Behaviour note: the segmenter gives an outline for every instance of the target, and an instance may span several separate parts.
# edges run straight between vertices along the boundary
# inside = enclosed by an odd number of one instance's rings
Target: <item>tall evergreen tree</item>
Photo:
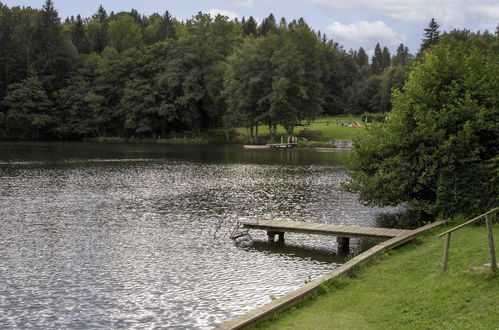
[[[361,67],[369,64],[368,61],[368,56],[364,49],[365,48],[360,47],[355,57],[356,63],[359,66],[357,67]]]
[[[100,5],[96,12],[91,19],[87,24],[86,28],[87,38],[91,46],[92,50],[100,54],[108,44],[108,16],[106,10]]]
[[[276,32],[277,28],[277,24],[274,16],[271,12],[267,18],[263,19],[262,23],[261,24],[258,28],[258,32],[259,36],[264,36],[272,32]]]
[[[102,5],[100,5],[96,12],[92,17],[92,19],[94,19],[101,23],[103,23],[107,21],[108,17],[106,10],[104,9]]]
[[[424,51],[437,43],[439,39],[440,33],[439,29],[439,25],[434,18],[432,18],[428,25],[428,27],[424,29],[424,39],[422,39],[422,42],[420,46],[419,54],[420,54]]]
[[[174,20],[169,11],[165,11],[165,13],[161,16],[160,21],[160,27],[158,33],[158,39],[160,40],[164,40],[168,38],[174,38],[175,36],[175,31]]]
[[[397,49],[397,52],[395,56],[393,56],[392,60],[392,64],[395,66],[404,66],[409,64],[410,59],[411,55],[410,55],[408,47],[401,43]]]
[[[87,37],[84,24],[82,19],[80,15],[77,15],[76,19],[73,23],[71,31],[71,39],[73,43],[76,47],[78,49],[79,53],[86,53],[90,52],[90,44],[87,38]]]
[[[381,71],[382,71],[387,68],[391,65],[391,55],[389,49],[385,46],[384,48],[383,46],[382,56],[382,60],[380,64],[380,67]]]
[[[40,80],[49,93],[54,91],[63,86],[65,80],[74,67],[76,52],[70,41],[65,39],[61,33],[61,28],[60,19],[57,11],[54,7],[52,0],[46,0],[39,15],[35,35],[35,55],[34,68]]]
[[[382,72],[383,54],[381,47],[379,43],[377,43],[374,50],[374,53],[371,60],[371,69],[373,74],[379,74]]]
[[[242,30],[243,28],[243,34],[246,36],[251,35],[256,36],[257,34],[257,27],[258,25],[254,17],[252,16],[250,16],[243,24]]]
[[[279,28],[283,29],[287,29],[288,28],[288,24],[286,18],[284,17],[282,17],[279,23]]]

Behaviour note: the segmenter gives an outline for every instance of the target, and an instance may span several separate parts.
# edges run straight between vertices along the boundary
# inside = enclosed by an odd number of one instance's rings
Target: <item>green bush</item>
[[[367,129],[366,133],[354,139],[354,149],[348,165],[351,181],[346,185],[348,189],[359,193],[361,200],[370,205],[394,205],[407,203],[413,207],[444,217],[460,214],[476,215],[493,207],[497,201],[498,191],[497,174],[493,159],[499,152],[499,122],[490,118],[499,118],[497,103],[499,96],[499,64],[496,57],[482,48],[475,47],[462,40],[436,46],[426,53],[421,61],[414,64],[402,91],[395,91],[392,96],[393,109],[384,125]]]
[[[387,115],[388,114],[382,113],[375,113],[365,112],[361,115],[362,121],[363,121],[367,123],[376,122],[385,122]]]

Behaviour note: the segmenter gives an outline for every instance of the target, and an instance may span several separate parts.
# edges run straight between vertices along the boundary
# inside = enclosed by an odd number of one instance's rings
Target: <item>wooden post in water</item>
[[[348,237],[337,237],[338,251],[338,252],[343,253],[348,253],[349,251],[349,244],[350,238]]]
[[[284,236],[284,232],[278,232],[278,241],[280,244],[284,244],[285,242]]]
[[[497,263],[496,259],[494,243],[493,232],[493,228],[490,214],[485,216],[486,225],[488,233],[488,238],[489,246],[491,261],[491,270],[494,274],[497,270]]]
[[[267,231],[268,239],[268,243],[274,243],[275,236],[275,232],[273,231]]]
[[[446,233],[446,234],[444,246],[444,252],[442,266],[442,272],[446,272],[448,260],[449,250],[451,234],[450,232]]]

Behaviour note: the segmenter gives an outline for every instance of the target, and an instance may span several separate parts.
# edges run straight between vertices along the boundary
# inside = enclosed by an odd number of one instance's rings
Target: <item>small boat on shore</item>
[[[255,145],[247,144],[242,146],[244,147],[242,148],[247,149],[267,149],[271,147],[268,145]]]

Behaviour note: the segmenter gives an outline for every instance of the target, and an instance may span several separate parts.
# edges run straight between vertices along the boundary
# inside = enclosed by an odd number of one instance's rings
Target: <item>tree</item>
[[[70,40],[62,36],[61,31],[60,19],[57,10],[55,9],[51,0],[46,1],[38,17],[36,29],[34,33],[35,40],[33,67],[44,87],[49,93],[54,91],[63,86],[65,80],[73,70],[76,63],[77,51]]]
[[[35,76],[30,76],[18,83],[15,83],[9,86],[7,94],[1,103],[7,110],[7,114],[6,119],[7,123],[14,131],[18,132],[17,138],[28,138],[30,134],[33,140],[39,139],[41,131],[49,126],[53,122],[53,118],[50,113],[51,108],[51,104],[41,83]]]
[[[158,115],[159,104],[157,100],[157,91],[144,79],[138,78],[129,81],[127,84],[120,104],[121,108],[125,113],[125,120],[124,125],[126,129],[131,131],[133,135],[137,134],[138,136],[149,134],[153,138],[155,138],[156,129],[160,126],[160,121]]]
[[[109,45],[113,47],[120,52],[133,47],[139,47],[142,42],[142,36],[141,27],[134,22],[133,18],[127,15],[120,15],[117,19],[109,23],[108,34]]]
[[[496,177],[494,158],[499,152],[499,123],[491,118],[499,118],[499,111],[497,107],[499,78],[499,65],[494,56],[468,43],[452,40],[447,44],[440,44],[432,48],[432,52],[424,53],[422,60],[414,64],[402,91],[395,92],[392,99],[393,108],[386,124],[369,129],[365,135],[354,140],[355,147],[348,165],[351,181],[346,185],[349,190],[358,192],[361,200],[368,205],[393,205],[407,203],[411,206],[439,216],[452,216],[458,214],[472,215],[485,211],[497,202],[499,187],[490,179]]]
[[[164,11],[166,12],[161,16],[160,21],[160,27],[158,33],[158,40],[160,41],[164,40],[168,38],[175,38],[175,29],[174,20],[171,15],[168,11]]]
[[[251,143],[254,138],[253,128],[260,123],[268,124],[271,137],[274,136],[277,124],[284,126],[287,130],[288,134],[292,134],[294,123],[306,119],[314,119],[322,110],[324,90],[322,83],[324,79],[323,70],[325,66],[323,54],[323,46],[314,33],[305,24],[277,34],[269,34],[256,40],[248,39],[239,50],[229,57],[225,81],[225,93],[229,111],[235,117],[242,119],[249,130]]]
[[[356,54],[355,61],[356,59],[356,64],[360,67],[367,65],[369,65],[368,56],[364,49],[361,46]]]
[[[383,60],[383,53],[381,47],[379,43],[377,43],[375,47],[371,62],[371,69],[373,74],[379,74],[382,72]]]
[[[107,37],[108,29],[108,16],[105,10],[101,5],[93,16],[91,20],[87,24],[86,29],[87,39],[91,45],[91,49],[96,52],[101,53],[105,48],[108,44],[108,35]]]
[[[86,53],[90,52],[91,47],[87,37],[84,24],[82,19],[80,15],[77,15],[76,19],[73,24],[72,26],[71,33],[71,39],[73,43],[76,47],[78,49],[79,53]]]
[[[260,36],[264,36],[268,34],[269,33],[276,32],[277,30],[277,24],[274,16],[271,12],[268,17],[262,20],[262,22],[258,28],[258,35]]]
[[[353,56],[341,51],[329,44],[323,44],[323,49],[325,64],[323,68],[323,78],[321,82],[322,84],[324,93],[322,97],[324,101],[323,108],[325,113],[331,115],[341,114],[346,112],[349,94],[351,91],[351,86],[358,73],[358,69]],[[362,68],[366,68],[370,71],[370,66],[366,65]]]
[[[102,5],[100,5],[97,11],[91,18],[101,23],[103,23],[107,21],[108,17],[106,10],[104,9]]]
[[[384,70],[389,67],[390,67],[391,63],[391,55],[389,49],[385,46],[384,48],[383,46],[382,56],[380,64],[380,68],[382,72]]]
[[[439,29],[439,25],[434,18],[432,18],[428,25],[428,27],[424,29],[424,39],[422,39],[422,42],[420,46],[419,54],[420,54],[431,47],[433,45],[437,44],[439,39],[440,32]]]
[[[67,86],[56,93],[55,99],[54,124],[51,132],[58,138],[71,139],[93,136],[97,134],[97,129],[95,124],[97,120],[93,115],[93,103],[88,101],[88,97],[91,92],[90,84],[79,73],[75,73],[67,82]]]
[[[250,142],[254,142],[255,136],[254,128],[260,122],[268,125],[271,137],[273,137],[277,123],[274,123],[268,112],[270,107],[270,101],[269,94],[272,89],[272,69],[270,59],[279,46],[280,42],[279,36],[273,34],[268,36],[256,39],[250,38],[245,40],[241,47],[228,57],[228,66],[225,73],[224,86],[224,95],[226,99],[228,110],[226,117],[226,121],[233,122],[248,127],[249,131]]]
[[[243,34],[246,36],[251,35],[256,36],[257,34],[257,25],[258,25],[254,17],[252,16],[250,16],[243,24]]]
[[[408,65],[411,59],[411,55],[409,51],[408,47],[401,43],[397,49],[397,52],[395,56],[393,56],[392,60],[392,64],[395,66],[403,66]]]

